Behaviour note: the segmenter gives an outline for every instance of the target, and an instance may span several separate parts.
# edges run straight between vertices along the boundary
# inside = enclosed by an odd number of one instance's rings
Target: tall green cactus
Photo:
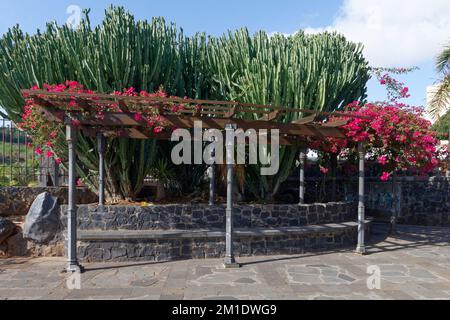
[[[253,38],[243,29],[217,39],[211,39],[208,49],[208,65],[212,73],[212,91],[215,96],[245,102],[280,105],[292,108],[309,109],[320,111],[335,111],[352,101],[365,98],[365,86],[369,78],[367,62],[363,59],[362,46],[347,42],[343,36],[327,33],[316,35],[306,35],[300,32],[290,38],[279,35],[271,37],[260,31]],[[251,181],[260,185],[252,189],[274,196],[283,181],[290,175],[295,165],[297,150],[290,147],[282,147],[280,154],[280,170],[275,177],[255,179],[260,168],[253,168],[257,172],[248,172]],[[290,113],[279,117],[278,121],[288,123],[302,117],[302,113]],[[249,115],[256,120],[257,115]]]
[[[263,32],[256,33],[252,38],[245,29],[218,38],[197,34],[188,38],[172,24],[166,24],[163,18],[155,18],[150,21],[135,21],[134,17],[123,9],[110,7],[103,22],[94,28],[90,26],[88,11],[79,28],[74,29],[49,23],[44,31],[32,36],[25,34],[17,27],[11,29],[0,39],[0,104],[12,120],[16,121],[20,118],[24,101],[19,93],[21,89],[45,83],[61,83],[68,79],[78,81],[90,89],[101,92],[109,92],[133,86],[138,90],[153,91],[162,85],[172,95],[200,98],[239,100],[245,102],[276,104],[297,108],[313,108],[317,110],[334,110],[353,100],[364,98],[366,83],[369,77],[365,60],[358,45],[347,42],[342,36],[331,34],[308,36],[302,33],[287,38],[278,35],[270,38]],[[126,139],[118,139],[109,142],[107,150],[108,190],[112,196],[133,197],[140,189],[157,153],[162,152],[155,141],[133,141]],[[78,146],[80,150],[79,173],[95,187],[98,159],[94,140],[80,135]],[[263,192],[274,192],[293,169],[296,150],[283,147],[280,172],[270,183],[265,179],[255,176],[254,180]],[[302,115],[288,115],[279,120],[286,122],[294,120]]]

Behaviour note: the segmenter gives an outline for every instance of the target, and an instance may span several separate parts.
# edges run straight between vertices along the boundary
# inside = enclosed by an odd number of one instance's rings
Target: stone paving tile
[[[95,299],[102,300],[121,299],[132,294],[132,288],[109,288],[106,290],[103,288],[86,288],[88,289],[74,290],[70,291],[67,296],[64,297],[64,299],[71,300],[75,300],[84,299],[91,300]]]
[[[224,269],[221,260],[198,260],[163,263],[118,263],[90,264],[86,265],[86,272],[81,275],[81,290],[69,290],[66,283],[68,275],[61,272],[65,266],[65,258],[9,259],[0,260],[0,299],[132,299],[153,300],[210,299],[214,300],[227,299],[298,299],[313,300],[336,299],[348,300],[383,299],[450,299],[450,229],[404,228],[415,232],[411,234],[401,233],[368,246],[369,254],[364,256],[356,255],[351,249],[334,252],[289,256],[238,258],[244,267],[237,269]],[[368,266],[378,266],[381,272],[381,290],[368,290],[366,282],[369,275],[367,271]]]
[[[0,291],[0,300],[34,300],[41,299],[49,295],[50,291],[40,288],[24,288],[20,289],[16,288],[9,288],[5,289],[1,288]]]

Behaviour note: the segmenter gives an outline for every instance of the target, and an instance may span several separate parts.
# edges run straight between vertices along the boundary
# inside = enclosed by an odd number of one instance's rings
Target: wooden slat
[[[343,132],[337,128],[331,127],[326,127],[322,125],[304,124],[306,125],[301,125],[307,127],[312,131],[312,135],[310,136],[314,136],[320,138],[332,137],[333,138],[345,138],[345,136]]]
[[[98,132],[101,132],[105,130],[93,127],[86,126],[82,126],[79,128],[83,131],[84,135],[94,138],[96,137]]]
[[[224,115],[223,117],[229,119],[234,117],[237,111],[238,106],[232,106]]]
[[[40,97],[36,96],[37,97],[33,97],[34,103],[45,108],[51,108],[55,109],[57,107],[54,104]]]
[[[128,112],[129,110],[129,108],[125,100],[123,99],[116,99],[119,101],[117,101],[121,110],[125,112]]]
[[[139,127],[143,125],[136,121],[132,115],[128,113],[105,113],[104,119],[85,119],[79,118],[80,122],[84,125],[103,126],[135,126]]]
[[[350,120],[338,120],[336,121],[325,123],[321,126],[325,127],[329,127],[336,128],[344,126],[348,124]]]
[[[298,120],[292,121],[293,124],[306,124],[313,123],[317,117],[317,116],[315,113],[314,115],[308,116]]]
[[[53,122],[59,122],[64,123],[65,119],[64,114],[64,112],[60,111],[59,113],[58,110],[53,109],[49,109],[40,105],[39,105],[35,108],[38,110],[50,121]]]
[[[76,98],[75,101],[78,105],[81,108],[85,110],[91,110],[96,108],[93,105],[94,101],[87,100],[82,98]]]
[[[128,136],[133,139],[140,139],[145,140],[149,138],[139,130],[135,128],[130,128],[132,129],[126,129],[127,133],[128,131]]]
[[[271,121],[277,119],[281,113],[281,111],[277,110],[275,111],[274,111],[268,114],[263,117],[263,120],[267,121]]]

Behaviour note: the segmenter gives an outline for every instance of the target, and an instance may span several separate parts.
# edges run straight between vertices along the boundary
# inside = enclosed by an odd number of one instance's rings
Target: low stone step
[[[79,230],[78,254],[81,261],[92,262],[115,261],[119,262],[130,261],[169,261],[185,259],[223,258],[225,254],[225,232],[221,230],[131,230],[113,230],[109,231],[95,230]],[[343,247],[357,247],[358,224],[353,221],[348,222],[295,227],[235,229],[233,244],[235,256],[276,255],[283,255],[300,254],[311,252],[332,250]],[[371,220],[365,220],[366,236],[370,235]]]
[[[78,230],[78,239],[81,241],[114,241],[131,240],[164,239],[217,238],[225,238],[225,231],[221,230],[199,230],[112,230],[108,231],[100,230]],[[337,223],[318,225],[313,225],[301,227],[261,228],[254,228],[250,229],[244,228],[234,229],[234,234],[235,238],[257,237],[269,237],[295,235],[304,235],[318,233],[327,233],[347,229],[356,228],[358,224],[352,221],[350,222]],[[366,220],[366,224],[370,224],[371,220]]]

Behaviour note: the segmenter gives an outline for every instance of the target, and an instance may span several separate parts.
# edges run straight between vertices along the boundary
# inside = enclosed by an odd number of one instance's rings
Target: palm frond
[[[443,80],[437,87],[436,91],[433,94],[432,100],[431,100],[428,112],[433,119],[435,120],[439,119],[440,115],[448,110],[450,105],[450,75],[447,75]]]
[[[445,47],[444,48],[442,52],[437,56],[436,61],[436,68],[439,74],[440,73],[446,73],[450,71],[450,44]]]

